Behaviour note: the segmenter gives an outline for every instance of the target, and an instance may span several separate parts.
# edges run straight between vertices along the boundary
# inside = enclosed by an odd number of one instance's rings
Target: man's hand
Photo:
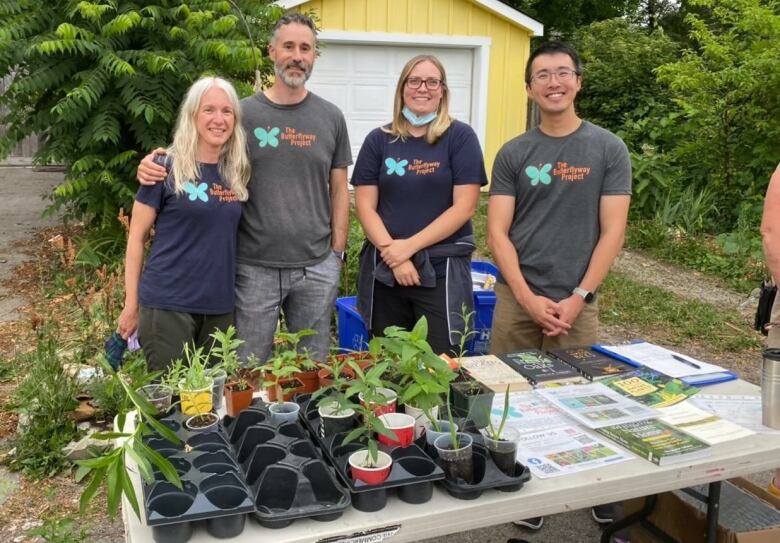
[[[135,332],[138,326],[138,320],[139,316],[137,307],[125,306],[118,319],[118,326],[117,330],[121,337],[126,340]]]
[[[545,335],[552,336],[565,335],[571,327],[571,324],[565,321],[560,317],[562,310],[561,305],[545,297],[532,294],[528,297],[522,300],[517,300],[520,304],[536,323],[542,328]]]
[[[580,313],[585,306],[585,302],[583,298],[575,293],[570,296],[562,300],[558,303],[560,310],[559,315],[559,319],[573,326]]]
[[[166,155],[166,149],[162,148],[157,148],[151,153],[145,156],[140,163],[137,170],[137,179],[141,185],[153,185],[158,182],[165,180],[168,173],[166,168],[154,162],[154,157],[157,155]]]
[[[397,266],[411,259],[415,252],[409,241],[404,239],[394,239],[388,244],[380,248],[380,254],[383,260],[389,267],[394,269]]]
[[[415,266],[410,260],[406,260],[392,269],[396,282],[403,286],[419,286],[420,282],[419,275]]]

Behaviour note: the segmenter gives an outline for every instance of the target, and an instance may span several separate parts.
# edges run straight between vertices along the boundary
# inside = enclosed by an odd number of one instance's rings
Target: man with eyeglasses
[[[533,51],[526,65],[525,78],[528,96],[537,104],[541,115],[539,126],[507,142],[498,153],[493,168],[488,211],[488,243],[501,273],[495,288],[497,297],[491,337],[491,352],[498,353],[530,349],[546,350],[596,343],[598,338],[598,312],[596,293],[623,244],[631,193],[631,164],[626,146],[616,135],[578,117],[573,103],[582,83],[582,67],[577,52],[564,42],[547,42]],[[539,530],[543,519],[537,518],[519,522],[523,526]],[[608,513],[593,508],[596,521],[611,522]]]
[[[288,330],[314,329],[317,333],[303,338],[298,347],[307,349],[314,360],[325,361],[330,343],[330,320],[337,293],[347,242],[349,203],[347,168],[352,162],[346,122],[342,112],[333,104],[308,91],[305,85],[311,74],[316,54],[316,29],[311,17],[298,13],[288,13],[277,22],[267,51],[274,64],[275,80],[271,87],[241,101],[242,115],[251,167],[248,201],[244,205],[238,233],[235,320],[239,336],[244,342],[239,349],[242,359],[253,353],[262,363],[270,356],[279,314],[283,310]],[[151,155],[144,158],[138,170],[138,181],[147,184],[164,180],[168,172],[152,160]]]

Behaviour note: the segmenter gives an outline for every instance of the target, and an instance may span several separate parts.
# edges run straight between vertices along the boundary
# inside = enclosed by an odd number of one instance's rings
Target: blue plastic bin
[[[349,296],[337,299],[336,304],[338,320],[338,326],[339,348],[343,350],[366,350],[369,334],[356,307],[356,296]],[[475,333],[466,344],[467,353],[472,355],[485,354],[489,351],[492,322],[496,300],[495,293],[491,290],[481,290],[475,287],[474,292],[474,308],[475,312],[474,321],[472,325]],[[471,266],[472,272],[487,273],[497,276],[498,272],[497,267],[492,262],[484,261],[473,261]]]

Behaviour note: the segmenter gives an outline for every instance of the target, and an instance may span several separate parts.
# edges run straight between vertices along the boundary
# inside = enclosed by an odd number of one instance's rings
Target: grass
[[[666,290],[636,282],[617,272],[612,272],[602,286],[600,293],[600,317],[603,323],[640,329],[655,341],[672,345],[683,345],[692,341],[706,342],[714,349],[730,352],[738,352],[748,349],[760,348],[761,342],[753,331],[749,329],[743,317],[734,311],[720,309],[711,304],[695,300],[684,299]]]

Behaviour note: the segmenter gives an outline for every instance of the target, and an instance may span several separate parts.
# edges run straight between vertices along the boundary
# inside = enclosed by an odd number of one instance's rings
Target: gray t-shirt
[[[242,124],[246,132],[251,166],[251,179],[249,183],[249,200],[245,203],[238,233],[237,260],[244,264],[283,268],[303,267],[319,263],[329,254],[331,243],[331,209],[329,191],[330,170],[353,164],[345,119],[342,113],[335,105],[309,92],[302,102],[291,105],[276,104],[260,93],[242,100]]]
[[[518,254],[522,274],[533,292],[557,301],[568,297],[583,278],[600,235],[599,218],[600,197],[604,195],[631,195],[631,163],[626,145],[614,134],[584,120],[576,132],[564,137],[550,137],[537,128],[507,142],[498,153],[493,168],[490,194],[514,196],[516,205],[514,217],[509,232],[509,236]]]

